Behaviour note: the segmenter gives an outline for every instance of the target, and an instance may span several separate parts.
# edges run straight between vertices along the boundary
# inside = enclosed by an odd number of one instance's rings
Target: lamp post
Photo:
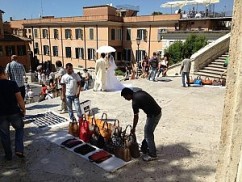
[[[136,41],[138,48],[136,60],[136,64],[137,68],[136,76],[138,79],[139,73],[138,75],[139,67],[139,63],[140,59],[139,52],[139,48],[141,40],[141,39],[142,38],[138,37],[137,36]]]
[[[30,62],[30,66],[29,71],[31,74],[32,70],[32,64],[33,56],[33,52],[30,50],[27,51],[28,53],[29,58]]]

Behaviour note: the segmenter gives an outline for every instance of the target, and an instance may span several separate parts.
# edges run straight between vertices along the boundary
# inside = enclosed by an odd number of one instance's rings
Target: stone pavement
[[[173,78],[172,82],[150,82],[146,80],[137,80],[123,82],[147,91],[153,95],[156,100],[163,108],[163,116],[155,132],[155,139],[157,147],[159,160],[146,163],[140,159],[136,160],[124,167],[113,173],[108,173],[87,161],[45,140],[42,136],[47,136],[59,130],[67,129],[67,127],[48,128],[44,130],[36,129],[32,123],[26,123],[25,136],[26,156],[26,160],[21,160],[14,157],[12,162],[4,162],[2,148],[0,145],[0,181],[59,181],[72,181],[95,182],[116,181],[149,182],[153,181],[166,182],[212,182],[214,181],[220,135],[220,125],[221,125],[225,88],[197,88],[193,87],[189,88],[185,88],[181,87],[181,78]],[[108,113],[109,118],[118,118],[121,122],[122,127],[132,123],[132,114],[131,103],[120,97],[120,92],[114,92],[96,93],[91,90],[81,93],[81,100],[91,99],[92,106],[96,112],[102,113],[104,111]],[[59,97],[55,99],[33,104],[27,106],[27,114],[30,115],[49,110],[56,111],[60,102]],[[145,114],[141,112],[140,117],[140,121],[137,128],[137,137],[140,142],[143,138],[143,127],[145,123]]]

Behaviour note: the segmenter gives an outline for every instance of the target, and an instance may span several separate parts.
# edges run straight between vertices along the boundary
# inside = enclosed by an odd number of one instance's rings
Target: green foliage
[[[118,76],[124,76],[125,74],[122,70],[118,69],[115,70],[115,75]]]
[[[170,54],[170,64],[175,64],[181,61],[185,58],[188,58],[193,54],[202,48],[207,45],[207,40],[205,36],[203,36],[191,34],[186,40],[184,43],[180,41],[177,41],[172,44],[169,48],[164,51],[169,54]]]
[[[158,12],[154,11],[152,14],[153,16],[156,15],[162,15],[163,13],[162,12]]]

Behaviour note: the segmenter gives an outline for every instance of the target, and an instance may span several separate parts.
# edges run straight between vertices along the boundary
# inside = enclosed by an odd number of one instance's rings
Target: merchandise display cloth
[[[48,112],[36,114],[36,115],[27,116],[24,118],[24,122],[31,122],[35,125],[40,128],[50,127],[68,123],[68,119],[64,118],[53,112],[49,111]]]
[[[99,162],[91,162],[89,158],[92,155],[98,152],[102,151],[103,150],[96,147],[86,143],[82,141],[83,142],[82,143],[71,148],[67,147],[66,147],[62,144],[69,139],[73,139],[75,138],[73,136],[69,134],[65,131],[61,131],[48,136],[43,137],[47,140],[60,146],[65,148],[67,150],[74,153],[74,154],[79,156],[87,160],[101,168],[108,172],[113,172],[123,167],[129,163],[130,162],[126,162],[118,158],[113,155],[111,157],[107,157],[107,159],[103,161]],[[86,148],[87,144],[89,149],[90,148],[91,148],[90,152],[83,155],[79,153],[78,153],[80,148]],[[81,140],[77,138],[74,139],[81,141]],[[94,149],[94,150],[92,149],[93,147]]]

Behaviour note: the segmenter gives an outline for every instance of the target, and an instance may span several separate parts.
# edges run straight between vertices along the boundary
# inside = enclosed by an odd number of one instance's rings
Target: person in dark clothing
[[[129,88],[124,88],[121,93],[121,96],[125,98],[125,99],[129,101],[132,100],[132,106],[134,114],[133,123],[133,127],[131,132],[134,133],[139,119],[139,109],[141,109],[147,114],[147,118],[146,123],[144,129],[144,137],[147,142],[149,150],[148,154],[143,156],[143,160],[148,161],[155,160],[157,157],[156,152],[156,148],[154,140],[154,131],[161,118],[162,112],[161,113],[161,108],[154,99],[153,97],[146,92],[141,90],[136,92],[134,92]]]
[[[12,81],[8,80],[8,77],[3,67],[0,67],[0,134],[2,145],[4,149],[5,153],[5,157],[8,161],[12,159],[12,153],[10,135],[10,123],[16,132],[15,135],[15,154],[19,157],[24,157],[24,153],[23,155],[24,149],[23,141],[24,129],[24,125],[22,117],[25,115],[26,111],[24,101],[21,95],[20,89],[15,81]]]
[[[156,52],[154,52],[153,55],[153,57],[149,60],[150,70],[148,78],[149,81],[152,77],[152,81],[155,81],[155,78],[158,70],[159,60],[158,60]]]

